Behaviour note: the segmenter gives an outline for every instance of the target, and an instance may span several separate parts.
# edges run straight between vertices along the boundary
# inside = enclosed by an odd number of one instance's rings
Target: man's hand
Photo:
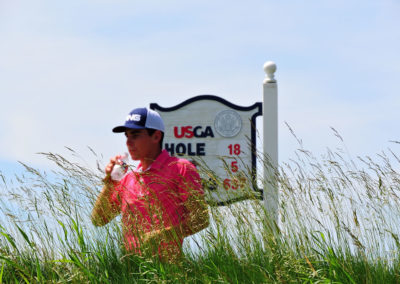
[[[162,230],[156,230],[149,232],[145,233],[142,240],[144,244],[153,244],[161,242],[161,241],[163,238],[163,234]]]
[[[109,162],[105,168],[105,172],[106,176],[110,176],[113,169],[116,164],[121,164],[122,156],[120,155],[116,155],[115,157],[111,158]]]
[[[143,236],[142,241],[141,251],[150,256],[159,256],[163,262],[172,263],[179,263],[182,256],[182,249],[179,243],[178,239],[176,232],[177,229],[173,227],[168,227],[166,228],[152,231],[147,233]],[[162,249],[159,248],[162,243]]]
[[[161,242],[170,242],[170,241],[179,239],[182,234],[180,232],[180,228],[178,227],[174,227],[170,226],[172,227],[167,227],[162,229],[156,230],[154,230],[150,232],[145,233],[141,241],[145,244],[150,244],[150,245],[154,244],[158,245]]]

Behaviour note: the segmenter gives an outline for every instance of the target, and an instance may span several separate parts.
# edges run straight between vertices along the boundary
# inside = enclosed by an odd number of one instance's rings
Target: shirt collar
[[[169,155],[168,151],[164,149],[157,157],[154,161],[147,169],[143,169],[142,166],[142,164],[140,162],[139,164],[136,171],[139,172],[145,172],[151,169],[160,169],[161,167],[166,161],[169,157]]]

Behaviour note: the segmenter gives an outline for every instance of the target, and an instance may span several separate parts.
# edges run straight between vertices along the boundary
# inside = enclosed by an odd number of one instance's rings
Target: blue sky
[[[377,1],[224,1],[160,1],[86,0],[56,1],[0,0],[0,96],[1,100],[0,125],[0,170],[7,174],[19,169],[18,160],[44,169],[50,165],[36,152],[54,152],[68,155],[65,146],[73,148],[93,165],[88,145],[105,158],[124,151],[124,138],[110,132],[113,126],[121,123],[131,108],[150,105],[153,101],[167,108],[199,94],[215,94],[240,105],[249,105],[262,100],[263,63],[271,59],[279,66],[276,75],[279,91],[279,153],[281,161],[287,161],[298,146],[285,125],[286,121],[304,142],[304,146],[316,154],[323,153],[326,147],[334,148],[342,146],[329,127],[334,127],[342,136],[351,155],[372,155],[389,147],[398,153],[400,145],[388,141],[399,141],[400,73],[400,2],[383,0]]]

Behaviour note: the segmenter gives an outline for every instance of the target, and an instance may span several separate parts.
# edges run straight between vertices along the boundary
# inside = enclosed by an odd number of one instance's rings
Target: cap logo
[[[130,114],[132,115],[128,115],[126,118],[126,121],[140,121],[141,117],[141,115],[137,114]]]

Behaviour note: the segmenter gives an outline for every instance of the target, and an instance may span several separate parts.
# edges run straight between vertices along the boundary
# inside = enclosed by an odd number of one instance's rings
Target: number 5
[[[238,170],[237,161],[232,161],[231,166],[232,173],[233,172],[237,172]]]

